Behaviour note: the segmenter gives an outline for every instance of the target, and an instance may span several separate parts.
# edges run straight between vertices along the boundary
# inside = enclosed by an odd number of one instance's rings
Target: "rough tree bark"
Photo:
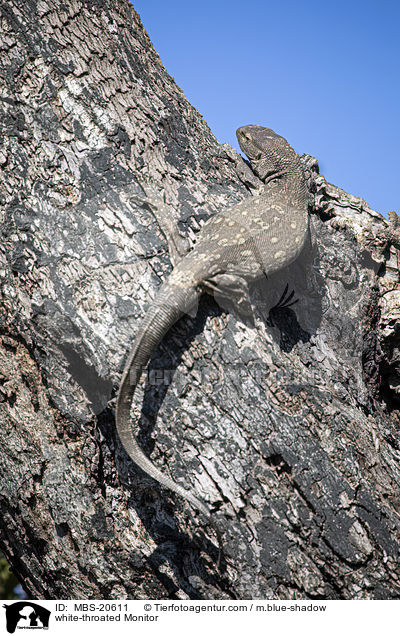
[[[251,291],[255,318],[252,324],[205,297],[195,318],[184,318],[167,336],[153,358],[152,368],[170,372],[171,384],[147,381],[135,403],[140,412],[139,437],[144,449],[160,467],[218,509],[216,517],[224,533],[224,559],[218,570],[214,531],[185,502],[163,490],[136,469],[123,450],[114,430],[113,405],[123,363],[146,305],[172,267],[160,218],[178,224],[182,235],[192,240],[201,224],[211,214],[257,190],[258,181],[235,150],[218,144],[203,120],[164,69],[132,6],[125,0],[9,0],[1,5],[1,228],[0,545],[30,596],[37,598],[398,598],[400,589],[398,551],[400,535],[399,500],[399,326],[400,305],[398,251],[390,244],[387,221],[362,201],[325,182],[311,156],[303,157],[312,193],[312,241],[297,264]],[[287,282],[299,300],[293,307],[273,308]]]

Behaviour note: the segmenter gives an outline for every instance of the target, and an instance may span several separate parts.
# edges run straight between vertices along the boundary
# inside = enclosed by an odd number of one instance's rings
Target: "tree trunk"
[[[259,183],[246,163],[229,145],[220,147],[203,120],[164,69],[131,5],[125,0],[9,0],[1,5],[1,163],[2,172],[0,442],[1,446],[0,509],[1,513],[0,546],[29,595],[37,599],[98,598],[399,598],[399,383],[399,253],[389,240],[388,222],[362,201],[325,182],[311,156],[302,157],[312,194],[310,244],[295,264],[251,289],[252,321],[204,296],[196,317],[185,317],[172,329],[152,358],[150,374],[135,398],[139,442],[156,465],[216,509],[215,518],[223,534],[222,563],[217,565],[218,550],[213,529],[189,504],[159,486],[133,466],[116,436],[114,420],[115,395],[123,364],[149,300],[172,268],[166,237],[173,224],[190,243],[206,218],[257,190]],[[286,287],[295,291],[296,305],[278,303]]]

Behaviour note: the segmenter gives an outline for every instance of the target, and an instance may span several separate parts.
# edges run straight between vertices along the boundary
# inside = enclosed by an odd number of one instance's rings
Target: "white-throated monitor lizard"
[[[116,424],[119,436],[125,449],[134,462],[146,473],[161,484],[183,497],[210,519],[210,512],[204,503],[155,467],[142,451],[135,438],[130,420],[130,411],[135,388],[154,351],[170,328],[186,313],[190,313],[197,305],[200,295],[205,292],[229,295],[246,287],[248,283],[286,267],[297,258],[305,243],[308,233],[308,193],[305,179],[299,157],[286,140],[269,129],[255,125],[247,125],[238,129],[236,134],[242,151],[248,156],[252,169],[265,184],[258,195],[250,197],[210,218],[201,229],[194,248],[183,257],[163,284],[144,316],[123,372],[116,405]]]

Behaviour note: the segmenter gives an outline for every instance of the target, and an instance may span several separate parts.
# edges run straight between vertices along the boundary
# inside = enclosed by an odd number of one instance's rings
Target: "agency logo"
[[[51,612],[45,608],[35,603],[28,601],[22,601],[3,606],[6,612],[6,627],[8,632],[12,634],[14,633],[16,629],[48,629],[49,620]]]

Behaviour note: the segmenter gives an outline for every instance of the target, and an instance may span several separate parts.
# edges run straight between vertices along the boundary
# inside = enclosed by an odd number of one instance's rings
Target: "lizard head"
[[[261,180],[271,179],[288,173],[292,171],[294,166],[298,164],[298,157],[296,153],[284,138],[276,134],[273,130],[256,125],[248,125],[239,128],[236,133],[241,150],[246,154],[250,161],[254,171]]]

